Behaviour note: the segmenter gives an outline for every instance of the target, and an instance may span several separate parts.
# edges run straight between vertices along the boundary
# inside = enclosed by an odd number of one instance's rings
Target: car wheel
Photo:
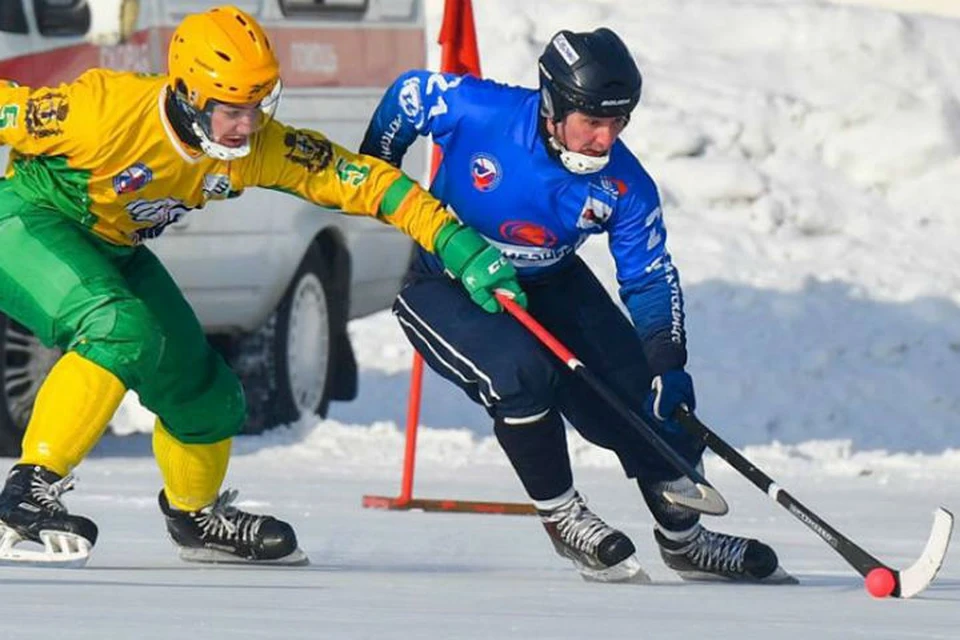
[[[62,354],[60,350],[46,347],[27,329],[0,313],[0,378],[2,382],[0,389],[0,456],[20,456],[22,437],[30,418],[35,400],[40,387],[50,370]]]
[[[332,296],[332,278],[318,247],[312,246],[307,252],[288,289],[275,311],[261,329],[253,335],[242,337],[234,347],[231,363],[243,382],[248,403],[248,419],[245,432],[256,433],[275,425],[293,422],[305,415],[315,414],[325,416],[328,408],[335,347],[335,319],[346,316],[338,306],[343,303]]]

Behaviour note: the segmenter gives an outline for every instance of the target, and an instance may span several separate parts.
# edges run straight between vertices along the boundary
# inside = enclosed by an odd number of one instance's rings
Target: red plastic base
[[[396,497],[365,495],[362,501],[362,507],[369,508],[396,510],[417,510],[435,512],[451,512],[493,514],[514,515],[537,515],[536,510],[532,504],[524,503],[474,501],[443,499],[418,499],[414,498],[406,500]]]

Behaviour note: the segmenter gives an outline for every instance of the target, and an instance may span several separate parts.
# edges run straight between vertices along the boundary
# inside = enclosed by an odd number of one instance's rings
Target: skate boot
[[[58,567],[83,567],[87,562],[98,535],[97,526],[88,518],[69,514],[61,500],[61,495],[74,487],[73,475],[64,477],[41,466],[17,464],[10,471],[0,497],[0,564],[27,564]],[[30,548],[40,544],[42,549]],[[24,548],[20,543],[29,543]]]
[[[159,494],[159,505],[166,518],[167,531],[178,546],[180,559],[188,562],[299,565],[308,564],[308,557],[298,547],[295,533],[289,524],[266,515],[257,515],[243,511],[231,505],[238,495],[237,490],[228,490],[222,493],[213,504],[193,512],[178,510],[170,505],[163,490]]]
[[[711,531],[698,524],[681,539],[675,540],[668,537],[658,527],[653,530],[662,557],[667,566],[676,571],[682,579],[696,581],[732,581],[777,584],[796,584],[797,580],[784,571],[779,565],[775,552],[767,545],[756,540]]]
[[[631,540],[624,534],[608,525],[587,508],[585,501],[577,492],[572,498],[555,509],[538,512],[544,527],[559,555],[572,561],[585,580],[600,582],[650,582],[649,576],[643,571],[635,554],[635,548]]]

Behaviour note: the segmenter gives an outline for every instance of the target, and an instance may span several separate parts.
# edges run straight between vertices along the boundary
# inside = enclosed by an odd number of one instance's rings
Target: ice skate
[[[289,524],[269,516],[252,514],[231,506],[238,493],[235,489],[222,492],[213,504],[194,512],[181,511],[170,506],[165,494],[161,489],[159,496],[160,507],[166,517],[167,531],[178,546],[180,559],[190,562],[295,565],[309,564],[308,556],[298,547],[295,533]]]
[[[0,564],[60,567],[83,567],[87,562],[98,535],[97,526],[88,518],[69,514],[61,500],[61,495],[73,488],[74,480],[72,474],[64,477],[41,466],[18,464],[11,469],[0,497]]]
[[[642,569],[631,540],[624,534],[608,525],[586,507],[585,500],[576,492],[569,501],[552,510],[538,512],[542,522],[558,554],[572,561],[585,580],[601,582],[627,582],[642,583],[649,582],[650,578]]]
[[[682,579],[694,581],[732,581],[773,584],[796,584],[797,580],[780,567],[776,553],[767,545],[756,540],[711,531],[697,524],[683,540],[673,540],[664,535],[659,528],[655,528],[654,533],[662,557],[667,566],[677,572]]]

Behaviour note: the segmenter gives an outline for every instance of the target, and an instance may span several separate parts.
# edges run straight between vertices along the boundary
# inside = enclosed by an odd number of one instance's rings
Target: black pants
[[[443,274],[413,273],[394,304],[394,312],[411,342],[433,370],[462,389],[495,419],[513,421],[541,414],[551,409],[558,410],[585,439],[616,453],[627,476],[651,483],[680,475],[613,410],[508,313],[489,314],[472,302],[460,285]],[[635,329],[582,260],[575,256],[564,269],[532,282],[522,283],[529,300],[528,311],[610,388],[642,415],[652,376]],[[660,424],[660,434],[693,464],[699,460],[702,449],[678,425]],[[508,449],[507,453],[522,479],[523,460],[515,460]]]

